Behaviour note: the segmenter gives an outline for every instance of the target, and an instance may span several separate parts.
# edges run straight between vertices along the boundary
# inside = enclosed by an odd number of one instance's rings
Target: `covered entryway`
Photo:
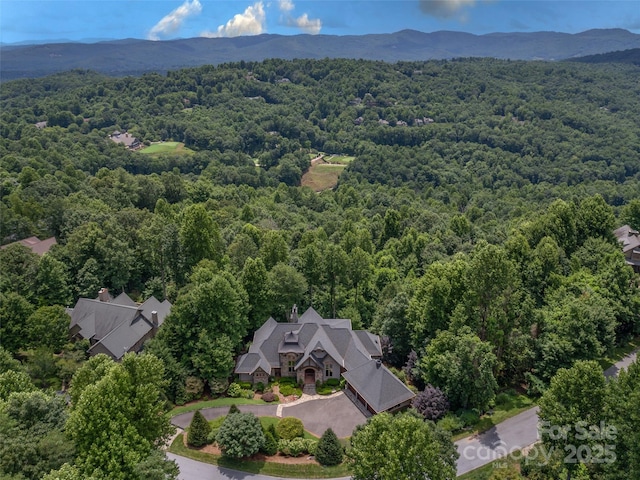
[[[304,383],[307,384],[315,384],[316,379],[315,378],[315,370],[311,368],[307,368],[304,372]]]

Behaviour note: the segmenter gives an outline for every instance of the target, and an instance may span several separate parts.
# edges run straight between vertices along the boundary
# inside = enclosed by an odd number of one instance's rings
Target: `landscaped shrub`
[[[241,413],[236,404],[232,404],[229,409],[228,413],[229,415],[235,413]]]
[[[285,385],[290,385],[294,386],[298,383],[296,378],[294,377],[281,377],[278,382],[280,386]]]
[[[460,430],[464,427],[464,423],[454,414],[450,412],[436,424],[443,429],[450,432],[456,432]]]
[[[316,446],[317,442],[311,439],[298,438],[290,439],[290,440],[285,439],[281,439],[278,443],[278,449],[282,454],[287,456],[296,457],[303,454],[311,453],[316,450]]]
[[[304,438],[303,441],[305,446],[305,450],[308,454],[315,455],[317,449],[318,441],[313,439],[308,438]]]
[[[235,382],[244,390],[248,390],[252,389],[253,385],[249,382],[245,382],[239,381],[240,382]]]
[[[251,413],[234,413],[226,417],[219,429],[216,438],[223,455],[233,458],[240,458],[252,455],[256,453],[264,447],[265,439],[259,419]]]
[[[281,385],[280,388],[280,393],[284,396],[297,395],[301,395],[301,390],[291,385]]]
[[[263,393],[264,391],[265,386],[262,382],[258,382],[255,386],[255,391],[259,393]]]
[[[315,453],[316,460],[322,465],[331,466],[340,464],[343,460],[344,451],[337,437],[331,428],[329,428],[324,432],[317,445]]]
[[[254,391],[249,389],[250,390],[242,390],[241,395],[241,397],[248,399],[253,399],[255,394]]]
[[[187,401],[192,401],[198,399],[202,396],[204,389],[204,382],[200,378],[193,376],[188,376],[185,381],[185,392]]]
[[[219,395],[225,392],[228,387],[228,381],[225,377],[220,379],[213,379],[209,381],[209,388],[212,394]]]
[[[188,444],[195,447],[200,447],[206,445],[208,440],[208,436],[212,428],[198,409],[194,414],[191,422],[189,428],[187,439]]]
[[[423,415],[425,419],[435,421],[443,417],[449,409],[449,403],[445,393],[438,388],[431,385],[427,385],[424,390],[425,391],[420,392],[414,397],[412,405],[419,413]]]
[[[239,384],[238,384],[234,382],[230,384],[227,390],[227,394],[229,397],[236,398],[240,397],[242,394],[242,389]]]
[[[332,394],[335,389],[336,388],[325,384],[322,384],[316,387],[316,393],[319,395],[328,395]]]
[[[329,378],[325,383],[325,384],[332,387],[336,387],[340,385],[340,379],[334,378]]]
[[[294,417],[284,417],[278,421],[276,428],[277,433],[279,438],[288,440],[299,437],[303,437],[304,429],[302,421]]]
[[[262,400],[266,402],[273,402],[276,398],[275,394],[272,392],[266,392],[268,393],[264,393],[261,397]]]

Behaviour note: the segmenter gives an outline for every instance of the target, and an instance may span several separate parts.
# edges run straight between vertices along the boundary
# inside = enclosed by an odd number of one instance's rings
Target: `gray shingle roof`
[[[298,323],[279,323],[271,318],[255,332],[253,341],[248,353],[240,357],[235,372],[251,374],[258,365],[255,361],[249,361],[245,356],[258,353],[263,360],[262,364],[268,364],[270,368],[280,368],[280,353],[299,353],[303,354],[297,365],[301,365],[309,358],[319,345],[328,353],[339,366],[348,369],[358,366],[367,361],[373,356],[381,356],[381,350],[375,346],[380,343],[377,336],[363,331],[352,331],[350,319],[323,319],[312,307],[299,316]],[[284,342],[288,337],[288,343]]]
[[[111,301],[104,301],[81,298],[70,312],[71,317],[70,330],[76,328],[82,338],[91,339],[93,344],[89,351],[97,350],[97,345],[102,345],[114,358],[119,359],[146,335],[152,330],[152,312],[156,311],[158,315],[158,322],[160,326],[170,311],[171,305],[168,301],[159,302],[155,297],[151,297],[141,305],[137,305],[128,295],[122,293]]]
[[[371,407],[377,412],[381,412],[392,408],[413,398],[416,395],[410,390],[388,369],[383,364],[378,364],[377,360],[371,360],[355,368],[342,374],[348,383],[352,385]]]

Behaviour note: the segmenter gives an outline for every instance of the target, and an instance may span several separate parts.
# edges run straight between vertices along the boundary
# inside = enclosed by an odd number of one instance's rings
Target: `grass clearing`
[[[141,150],[140,149],[140,153],[149,154],[172,153],[187,154],[191,154],[195,152],[184,146],[184,143],[178,142],[162,142],[160,143],[153,144]]]
[[[224,397],[211,400],[207,400],[176,407],[169,412],[171,417],[185,413],[206,408],[231,406],[233,404],[238,405],[262,405],[277,404],[277,401],[268,403],[262,400]]]
[[[328,164],[320,163],[310,167],[308,171],[302,176],[302,186],[307,186],[317,192],[330,189],[336,186],[339,177],[346,167],[346,164]]]
[[[183,434],[179,434],[176,438],[168,450],[172,453],[203,462],[245,472],[275,476],[280,477],[317,479],[318,478],[330,478],[350,476],[350,470],[348,464],[344,463],[335,467],[323,467],[318,464],[306,464],[302,465],[290,464],[283,464],[271,462],[247,460],[242,460],[230,459],[223,456],[203,452],[197,449],[189,448],[184,445]]]

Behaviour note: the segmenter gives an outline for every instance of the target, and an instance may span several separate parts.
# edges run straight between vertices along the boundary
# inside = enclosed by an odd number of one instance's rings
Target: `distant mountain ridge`
[[[78,68],[87,69],[114,76],[136,75],[148,72],[164,72],[181,68],[237,61],[258,61],[275,57],[287,59],[302,58],[354,58],[394,62],[404,60],[410,61],[467,57],[488,57],[519,60],[560,60],[636,48],[640,48],[640,35],[621,29],[602,29],[573,34],[553,32],[472,34],[460,32],[442,31],[427,33],[411,30],[405,30],[390,34],[373,34],[356,36],[308,35],[287,36],[270,34],[229,38],[196,38],[165,41],[154,41],[130,39],[92,43],[65,43],[22,46],[0,46],[0,75],[3,80],[37,77]]]

